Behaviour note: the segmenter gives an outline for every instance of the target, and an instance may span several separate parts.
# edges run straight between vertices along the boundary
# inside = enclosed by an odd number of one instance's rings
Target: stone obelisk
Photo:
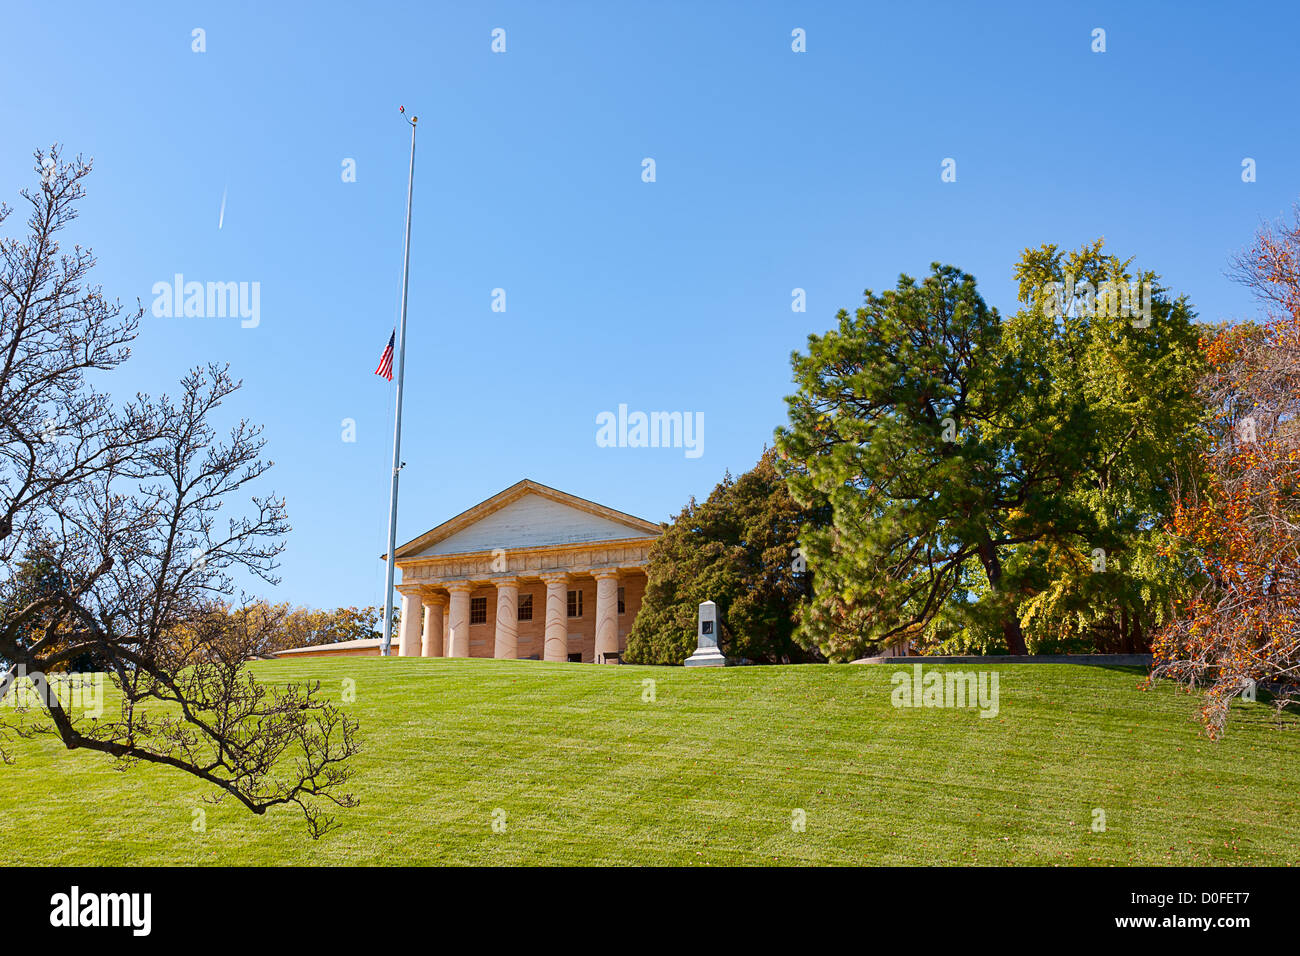
[[[683,664],[688,667],[703,666],[726,666],[727,660],[718,647],[719,633],[716,604],[710,600],[699,605],[697,632],[697,649]]]

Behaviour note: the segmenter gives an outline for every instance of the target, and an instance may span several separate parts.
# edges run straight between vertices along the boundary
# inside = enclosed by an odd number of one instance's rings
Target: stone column
[[[495,625],[494,657],[498,659],[516,659],[518,655],[517,636],[518,580],[514,578],[497,579],[497,599]]]
[[[424,615],[424,626],[421,652],[423,657],[441,657],[445,655],[444,642],[444,607],[447,602],[445,597],[438,593],[427,593],[422,596]]]
[[[544,649],[544,660],[566,662],[568,657],[567,593],[569,580],[568,574],[563,572],[553,572],[540,575],[547,586]]]
[[[456,582],[446,585],[450,593],[449,610],[450,631],[445,635],[446,657],[469,657],[470,586],[469,582]]]
[[[397,588],[401,594],[401,613],[399,637],[399,656],[419,656],[421,639],[421,602],[418,588],[408,585],[404,585]]]
[[[599,663],[604,662],[604,654],[616,654],[619,650],[618,615],[618,569],[598,569],[593,571],[596,582],[596,617],[594,662]]]

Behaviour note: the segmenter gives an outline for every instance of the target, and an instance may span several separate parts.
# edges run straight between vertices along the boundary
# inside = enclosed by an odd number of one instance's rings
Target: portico
[[[618,661],[644,595],[649,548],[661,531],[658,525],[526,479],[396,549],[396,565],[401,574],[401,624],[394,652],[404,656],[486,657],[610,663]]]

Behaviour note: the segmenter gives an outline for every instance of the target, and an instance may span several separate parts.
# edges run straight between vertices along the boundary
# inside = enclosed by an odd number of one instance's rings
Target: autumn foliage
[[[281,650],[377,638],[382,634],[378,627],[382,612],[378,607],[351,607],[322,610],[256,599],[244,603],[212,602],[202,610],[196,611],[183,623],[172,629],[170,636],[180,644],[197,652],[221,654],[231,658],[248,659],[267,658]]]
[[[1211,737],[1222,734],[1232,699],[1262,689],[1281,708],[1300,698],[1300,497],[1300,278],[1300,208],[1292,222],[1263,228],[1251,249],[1236,260],[1236,273],[1266,304],[1266,322],[1231,325],[1201,343],[1210,368],[1201,386],[1212,413],[1204,481],[1185,495],[1176,508],[1171,526],[1205,584],[1155,640],[1156,676],[1169,676],[1206,690],[1202,718]]]

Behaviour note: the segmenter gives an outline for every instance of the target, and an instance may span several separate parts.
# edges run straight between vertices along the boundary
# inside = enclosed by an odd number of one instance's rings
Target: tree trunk
[[[1021,626],[1013,611],[1003,625],[1003,632],[1008,648],[1008,653],[1015,655],[1027,655],[1028,653]]]
[[[1001,564],[996,549],[986,532],[979,544],[979,557],[984,568],[992,591],[996,595],[1002,595],[1000,585],[1002,574]],[[1009,607],[1003,623],[1003,632],[1009,655],[1027,655],[1027,650],[1022,629],[1013,607]]]

